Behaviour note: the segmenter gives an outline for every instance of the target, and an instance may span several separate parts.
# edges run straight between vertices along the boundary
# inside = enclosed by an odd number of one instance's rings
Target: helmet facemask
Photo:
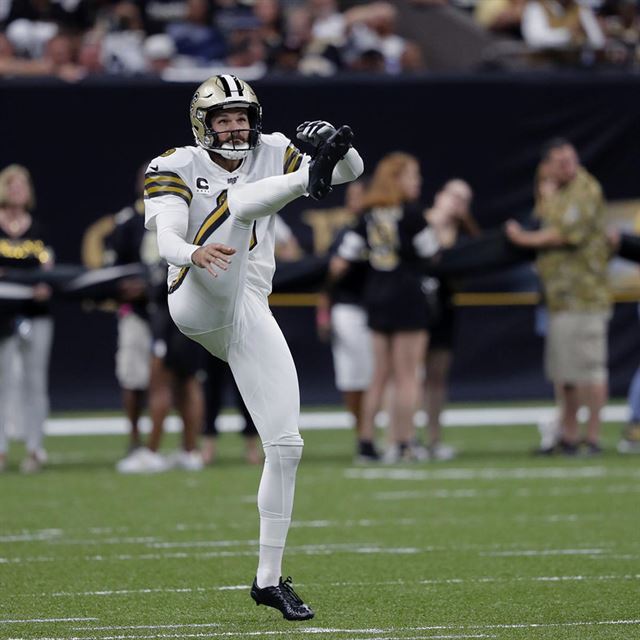
[[[260,108],[254,104],[239,102],[235,103],[228,103],[221,107],[217,106],[209,109],[196,109],[195,117],[202,123],[204,134],[201,141],[196,135],[196,141],[198,145],[227,159],[234,160],[240,160],[246,157],[259,143],[260,127],[261,123]],[[214,115],[224,109],[246,109],[250,128],[246,129],[219,132],[214,131],[211,125]],[[224,142],[220,142],[219,137],[221,133],[233,133],[240,131],[248,131],[249,133],[247,141],[240,141],[232,137]]]

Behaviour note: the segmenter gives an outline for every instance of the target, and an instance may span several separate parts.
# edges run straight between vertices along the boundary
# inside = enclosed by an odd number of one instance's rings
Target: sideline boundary
[[[470,408],[445,410],[443,416],[443,425],[447,427],[502,426],[534,426],[539,423],[552,420],[556,412],[552,405],[547,406],[500,408]],[[125,417],[66,417],[48,419],[45,424],[45,436],[94,435],[125,435],[129,433],[129,428]],[[347,429],[352,428],[352,420],[346,411],[303,411],[300,418],[300,430]],[[243,428],[243,418],[238,414],[224,414],[218,418],[218,429],[222,432],[237,432]],[[625,422],[628,418],[628,408],[624,405],[608,405],[602,412],[603,422]],[[181,420],[176,416],[169,416],[165,422],[165,432],[175,433],[181,431]],[[149,433],[151,425],[149,418],[145,417],[140,420],[140,428],[143,433]],[[420,426],[425,425],[425,414],[419,411],[416,417],[416,423]],[[386,417],[383,413],[380,423],[385,425]]]

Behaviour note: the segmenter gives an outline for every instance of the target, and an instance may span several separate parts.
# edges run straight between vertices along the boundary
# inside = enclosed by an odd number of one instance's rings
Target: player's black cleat
[[[314,617],[314,611],[307,605],[302,600],[295,592],[291,586],[292,580],[290,576],[283,581],[281,577],[278,585],[259,588],[257,584],[257,579],[254,579],[250,594],[257,605],[261,604],[275,608],[282,612],[284,618],[288,620],[306,620]]]
[[[309,166],[309,178],[308,191],[312,198],[319,200],[323,198],[332,191],[331,178],[334,169],[339,160],[341,160],[350,148],[354,135],[351,129],[348,125],[343,125],[322,145],[318,149],[316,154]]]

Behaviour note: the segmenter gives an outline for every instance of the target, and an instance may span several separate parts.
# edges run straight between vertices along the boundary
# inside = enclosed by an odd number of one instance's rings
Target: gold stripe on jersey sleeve
[[[192,194],[184,189],[184,188],[176,186],[170,186],[160,186],[145,188],[144,196],[146,200],[167,195],[175,195],[181,198],[189,205],[190,205],[192,198]]]
[[[283,173],[286,174],[290,173],[295,170],[299,167],[302,159],[302,155],[300,151],[293,145],[289,145],[285,153],[283,163]]]
[[[194,194],[184,181],[177,173],[171,172],[150,172],[145,175],[145,180],[144,184],[145,190],[145,197],[150,198],[162,195],[177,195],[183,198],[189,205]]]
[[[229,216],[227,197],[227,191],[225,190],[218,196],[216,208],[207,216],[197,232],[192,244],[202,246],[208,238]],[[170,294],[177,290],[184,280],[191,266],[186,266],[181,268],[177,276],[169,286],[168,292]]]
[[[303,159],[303,155],[299,154],[297,158],[294,161],[289,173],[296,171],[300,168]]]

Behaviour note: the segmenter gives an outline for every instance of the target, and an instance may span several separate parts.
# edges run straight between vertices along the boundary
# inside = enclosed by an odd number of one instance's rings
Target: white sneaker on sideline
[[[427,447],[426,447],[419,442],[413,442],[409,445],[408,452],[408,456],[411,461],[420,462],[428,461],[431,457],[431,454]]]
[[[174,452],[167,457],[167,463],[169,467],[189,471],[200,471],[205,467],[203,457],[200,451],[196,450],[188,451],[182,450]]]
[[[20,471],[24,474],[30,474],[39,472],[44,464],[47,462],[48,458],[46,451],[41,448],[27,454],[27,455],[22,461],[20,465]]]
[[[439,442],[437,442],[429,448],[430,459],[441,461],[446,461],[451,460],[455,458],[457,454],[457,450],[453,447],[449,445]]]
[[[397,464],[403,461],[403,452],[398,444],[390,444],[381,456],[381,460],[382,464],[388,465]]]
[[[537,426],[540,437],[539,451],[551,451],[558,443],[560,439],[560,434],[561,430],[559,421],[557,416],[551,419],[539,421]]]
[[[115,465],[118,472],[126,474],[144,474],[164,472],[169,468],[165,459],[162,455],[147,448],[143,447],[135,450]]]

